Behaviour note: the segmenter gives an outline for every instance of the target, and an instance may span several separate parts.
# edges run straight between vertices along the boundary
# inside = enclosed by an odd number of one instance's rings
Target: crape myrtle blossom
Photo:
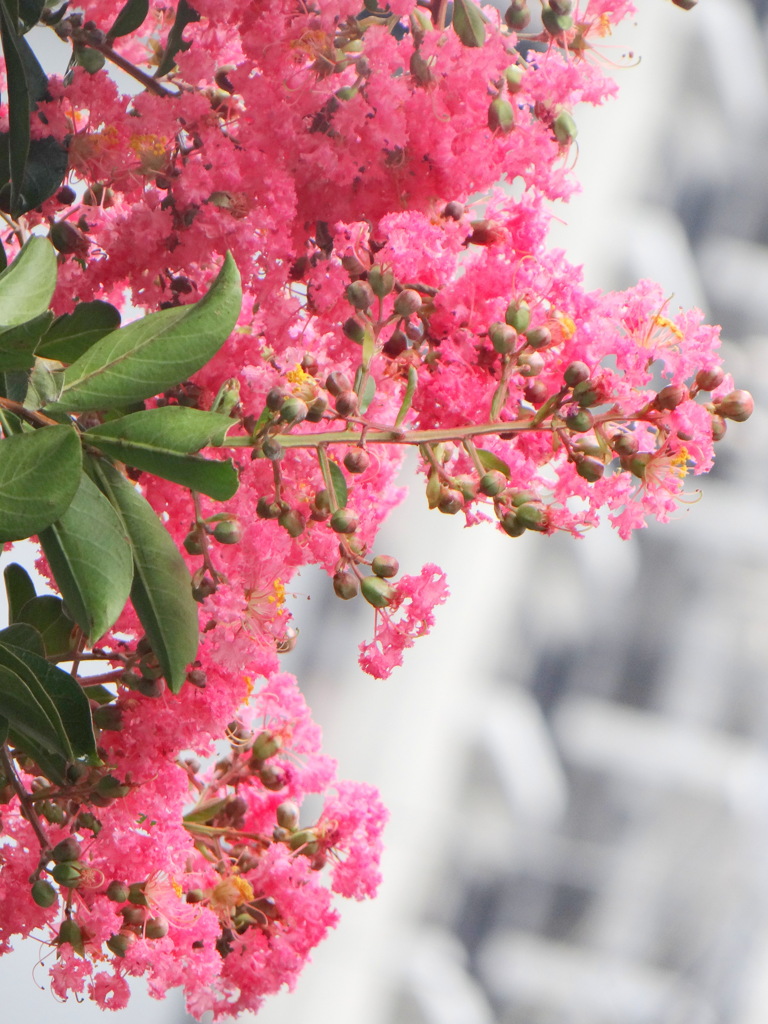
[[[228,412],[233,422],[226,442],[205,454],[235,460],[240,488],[225,504],[144,472],[132,476],[185,556],[200,609],[201,645],[181,694],[171,694],[131,605],[100,643],[110,704],[95,711],[102,770],[82,768],[67,786],[54,786],[23,760],[16,779],[5,777],[0,845],[0,951],[27,934],[49,943],[52,991],[87,996],[108,1010],[126,1005],[131,977],[145,977],[153,997],[183,986],[190,1013],[218,1018],[258,1008],[266,995],[293,984],[312,950],[337,920],[336,896],[360,899],[375,895],[386,812],[371,786],[339,780],[295,680],[280,670],[280,655],[297,642],[286,600],[302,567],[321,565],[340,600],[363,599],[371,606],[371,628],[359,647],[363,671],[385,679],[432,624],[449,584],[435,564],[402,576],[395,557],[376,548],[379,526],[404,495],[397,479],[407,445],[418,449],[429,507],[518,537],[564,530],[578,537],[605,518],[626,538],[650,516],[666,521],[684,498],[685,479],[709,470],[727,421],[747,418],[752,402],[720,367],[718,332],[695,311],[677,310],[661,287],[646,281],[618,294],[587,291],[579,268],[546,242],[553,204],[574,194],[578,106],[601,104],[616,92],[599,54],[614,25],[635,11],[625,0],[544,4],[512,2],[506,14],[457,0],[451,26],[443,3],[262,0],[243,3],[152,0],[140,30],[111,37],[123,0],[85,0],[47,18],[61,39],[74,42],[75,65],[64,78],[53,78],[31,117],[31,138],[67,141],[68,179],[56,194],[9,226],[9,252],[31,232],[49,232],[59,252],[58,314],[95,299],[153,312],[198,301],[230,251],[242,275],[244,299],[238,325],[220,351],[193,379],[149,400],[148,408],[183,406]],[[180,23],[184,36],[164,74],[153,76]],[[117,61],[137,87],[122,92],[107,70]],[[325,795],[320,814],[307,817],[306,795]]]

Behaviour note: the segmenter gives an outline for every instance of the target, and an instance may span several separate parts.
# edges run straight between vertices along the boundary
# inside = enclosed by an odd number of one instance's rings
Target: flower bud
[[[145,924],[144,931],[146,938],[151,939],[159,939],[163,938],[168,934],[169,928],[169,922],[164,916],[156,916],[148,919]]]
[[[280,419],[288,423],[300,423],[306,418],[308,410],[307,404],[301,399],[292,395],[285,399],[280,410]]]
[[[359,518],[356,512],[352,509],[344,507],[336,510],[330,517],[330,525],[332,530],[337,533],[344,534],[350,534],[355,532],[359,525]]]
[[[118,903],[124,903],[128,900],[129,894],[129,887],[123,882],[114,879],[107,888],[106,893],[107,898],[112,901]]]
[[[513,350],[517,342],[517,334],[515,330],[506,324],[499,322],[492,323],[488,330],[489,337],[496,352],[503,355],[507,354]]]
[[[49,801],[43,801],[39,808],[40,812],[47,821],[52,824],[62,824],[66,821],[66,816],[62,807],[57,803],[53,803]]]
[[[276,816],[278,825],[283,828],[292,832],[298,827],[299,821],[299,807],[293,801],[285,801],[276,807]]]
[[[504,15],[505,21],[509,29],[515,32],[523,31],[530,22],[531,18],[530,11],[525,0],[513,0]]]
[[[251,749],[251,758],[260,761],[264,761],[274,756],[282,747],[282,741],[280,737],[271,731],[263,730],[256,738]]]
[[[261,783],[267,790],[275,792],[285,787],[287,783],[287,776],[285,771],[281,766],[268,764],[259,770],[259,779]]]
[[[602,397],[593,381],[590,379],[577,384],[573,389],[573,398],[581,407],[585,408],[597,404],[601,401]]]
[[[240,524],[237,520],[223,520],[216,523],[213,533],[214,538],[220,543],[225,544],[236,544],[240,542],[242,538],[242,528]]]
[[[134,688],[144,696],[151,698],[158,698],[164,693],[166,688],[164,679],[160,677],[150,678],[140,676]],[[208,596],[216,591],[216,585],[209,578],[204,578],[198,586],[192,588],[193,599],[201,603]],[[108,806],[114,798],[108,795],[94,792],[91,796],[92,802],[101,807]]]
[[[516,513],[516,517],[519,524],[528,529],[540,532],[545,532],[548,525],[548,517],[545,509],[533,504],[524,503],[517,507]]]
[[[588,456],[578,460],[576,464],[576,471],[578,475],[588,482],[595,482],[603,477],[605,470],[604,463],[598,459],[593,457]]]
[[[197,888],[189,890],[186,894],[185,901],[189,904],[196,904],[204,901],[206,897],[202,889]]]
[[[189,683],[197,688],[202,689],[206,688],[207,680],[206,672],[201,669],[192,669],[186,673],[186,679]]]
[[[185,537],[183,541],[183,545],[187,553],[194,556],[202,554],[204,549],[200,535],[197,528],[193,528]]]
[[[354,417],[358,413],[359,407],[359,400],[357,394],[351,390],[340,393],[336,399],[335,405],[337,413],[344,418]]]
[[[564,378],[565,382],[568,386],[573,387],[589,379],[590,375],[589,367],[584,363],[580,361],[574,361],[568,366],[564,372]]]
[[[276,462],[281,461],[285,453],[279,441],[272,437],[266,437],[262,443],[261,449],[264,457],[271,461]]]
[[[544,359],[539,352],[534,351],[532,352],[523,352],[517,359],[518,371],[522,377],[534,377],[540,374],[544,368]]]
[[[562,15],[570,14],[573,6],[572,0],[549,0],[549,5],[555,14]]]
[[[526,400],[531,404],[537,407],[542,405],[548,399],[548,389],[545,383],[535,379],[531,379],[525,387],[523,393]]]
[[[572,17],[568,14],[563,14],[557,13],[553,7],[549,5],[545,5],[542,10],[541,18],[543,26],[549,34],[555,37],[570,29],[573,24]]]
[[[551,331],[545,326],[540,327],[528,330],[525,334],[526,340],[530,347],[537,350],[545,348],[551,344],[552,340]]]
[[[327,398],[323,395],[319,395],[309,404],[306,418],[308,422],[320,422],[326,412],[328,404]]]
[[[496,470],[490,470],[483,475],[480,480],[478,489],[484,495],[492,497],[501,493],[507,485],[507,479],[503,472]]]
[[[392,270],[383,268],[379,265],[373,265],[368,274],[368,283],[375,296],[379,298],[383,298],[393,290],[395,282],[395,278]]]
[[[505,322],[517,332],[522,333],[526,331],[530,323],[530,309],[526,302],[522,302],[518,303],[513,301],[508,306],[505,315]]]
[[[349,339],[357,344],[362,344],[365,338],[366,328],[362,321],[355,317],[350,317],[343,323],[342,328],[344,335]]]
[[[616,454],[623,458],[629,457],[633,455],[637,452],[639,447],[637,439],[632,433],[618,433],[611,438],[609,442],[611,447]]]
[[[576,124],[571,114],[565,110],[561,110],[553,121],[553,130],[556,138],[561,146],[567,146],[576,139],[578,132]]]
[[[502,134],[508,134],[515,128],[514,110],[510,102],[504,97],[498,95],[491,103],[488,110],[487,122],[489,129],[493,132],[499,132]]]
[[[51,870],[51,874],[56,882],[65,887],[74,889],[79,887],[82,883],[82,876],[86,869],[86,865],[81,860],[68,860],[56,864]]]
[[[443,211],[443,217],[457,221],[461,220],[465,213],[465,208],[463,204],[454,200],[447,203]]]
[[[377,555],[372,561],[371,567],[374,574],[379,577],[384,578],[391,578],[397,575],[399,568],[399,563],[395,557],[387,555]]]
[[[143,925],[146,917],[145,909],[140,906],[127,904],[120,909],[120,913],[123,919],[124,925],[128,927],[138,927]]]
[[[351,448],[346,453],[343,461],[346,468],[350,473],[356,474],[360,474],[366,471],[371,463],[370,455],[363,448]]]
[[[500,526],[507,535],[514,538],[522,535],[525,531],[526,527],[519,521],[515,512],[509,511],[500,519]]]
[[[299,851],[308,856],[314,856],[318,849],[318,845],[315,832],[310,829],[305,829],[294,833],[290,837],[288,844],[292,850]]]
[[[438,510],[445,514],[452,515],[457,513],[464,507],[465,501],[461,491],[453,488],[443,487],[440,492],[437,504]]]
[[[565,416],[565,423],[569,430],[576,432],[585,432],[591,429],[594,423],[594,418],[588,409],[578,408],[571,412]]]
[[[59,946],[67,944],[71,946],[81,955],[83,955],[83,937],[81,929],[77,923],[72,918],[66,918],[62,923],[59,929],[55,943]]]
[[[639,453],[630,457],[627,461],[626,468],[635,476],[641,480],[645,479],[647,466],[652,457],[650,453]]]
[[[727,423],[723,417],[715,414],[711,417],[712,429],[712,437],[714,442],[721,440],[725,435],[727,431]]]
[[[82,257],[87,256],[90,248],[90,241],[82,231],[74,225],[67,221],[59,221],[52,224],[50,230],[50,239],[57,251],[63,254],[72,254]]]
[[[58,893],[54,886],[49,882],[43,879],[38,879],[32,884],[31,893],[34,902],[39,906],[47,909],[56,903],[58,899]]]
[[[504,74],[504,79],[509,93],[513,95],[521,90],[524,74],[523,68],[516,64],[506,67]]]
[[[95,837],[101,830],[102,826],[101,822],[90,812],[85,812],[80,812],[77,818],[77,827],[81,829],[87,829],[92,832]]]
[[[266,407],[271,411],[275,412],[279,411],[288,395],[286,389],[280,386],[273,386],[267,393],[265,400]]]
[[[278,518],[279,525],[293,538],[299,537],[305,530],[305,522],[301,514],[296,510],[288,508],[282,511]]]
[[[472,232],[468,240],[469,244],[482,245],[495,245],[502,241],[506,236],[505,230],[499,222],[491,219],[479,219],[471,222]]]
[[[258,500],[256,510],[258,517],[265,519],[277,519],[283,510],[280,504],[269,499],[265,496],[261,496]]]
[[[334,397],[338,397],[341,393],[349,391],[353,388],[348,377],[342,371],[332,371],[326,379],[325,386],[327,391]]]
[[[73,836],[69,836],[57,844],[53,849],[51,853],[52,859],[58,863],[77,860],[81,853],[81,843]]]
[[[418,312],[422,306],[422,298],[418,291],[414,289],[407,288],[402,290],[395,300],[394,307],[394,312],[398,317],[406,318]]]
[[[699,0],[672,0],[673,4],[684,10],[692,10],[697,4]]]
[[[653,401],[653,405],[661,411],[672,411],[688,397],[688,393],[687,389],[679,385],[668,385],[661,389]]]
[[[359,585],[358,578],[352,570],[345,568],[336,571],[333,577],[333,588],[336,595],[343,600],[349,600],[357,596],[359,589]]]
[[[726,418],[739,422],[744,422],[749,418],[754,410],[754,399],[748,391],[740,389],[732,391],[715,403],[715,409],[718,414]]]
[[[122,931],[111,936],[106,942],[107,948],[116,956],[123,958],[134,944],[138,940],[136,934],[128,931],[124,932]]]
[[[698,372],[695,379],[695,383],[699,390],[708,392],[714,390],[722,384],[725,374],[722,368],[717,365],[712,367],[703,369]]]
[[[370,283],[362,280],[356,280],[346,287],[346,297],[350,304],[356,309],[362,311],[368,310],[373,303],[374,293]]]
[[[123,727],[123,709],[113,704],[109,704],[94,709],[92,715],[93,721],[96,727],[104,731],[121,731]]]
[[[378,576],[375,575],[364,577],[361,582],[361,592],[366,601],[375,608],[381,608],[389,606],[395,598],[396,594],[395,588],[384,579]]]

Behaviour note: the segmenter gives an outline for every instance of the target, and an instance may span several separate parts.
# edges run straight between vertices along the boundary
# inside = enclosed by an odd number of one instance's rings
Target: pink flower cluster
[[[279,653],[294,642],[284,593],[303,565],[324,566],[340,599],[362,596],[375,610],[374,636],[361,645],[361,667],[378,678],[387,677],[448,595],[444,576],[434,565],[399,579],[396,559],[374,552],[378,527],[403,494],[396,481],[406,445],[419,446],[430,507],[474,521],[491,520],[509,536],[565,530],[577,536],[606,516],[625,537],[651,514],[665,521],[679,502],[686,474],[707,472],[726,419],[746,419],[751,401],[720,368],[717,332],[696,313],[672,310],[661,288],[646,281],[621,294],[587,292],[578,269],[546,244],[551,205],[576,189],[572,169],[579,104],[600,104],[616,90],[596,58],[612,26],[635,10],[626,0],[590,0],[520,36],[493,8],[484,8],[483,40],[473,42],[444,22],[445,4],[330,2],[195,0],[174,71],[146,85],[170,34],[177,5],[155,0],[140,32],[111,41],[120,59],[144,72],[141,92],[121,92],[106,70],[54,80],[32,119],[33,136],[68,139],[69,184],[24,220],[25,231],[65,222],[77,230],[77,245],[60,245],[58,312],[95,298],[151,311],[197,300],[230,250],[243,276],[245,299],[238,329],[195,379],[153,401],[210,408],[225,381],[234,398],[233,423],[240,488],[225,507],[144,473],[138,483],[186,554],[201,607],[202,645],[188,685],[178,697],[129,673],[117,683],[116,720],[98,738],[113,783],[96,791],[86,777],[65,793],[30,775],[24,779],[46,821],[51,845],[76,842],[61,862],[80,874],[44,908],[29,895],[40,854],[38,838],[11,792],[3,812],[0,941],[6,949],[13,934],[46,936],[56,949],[53,990],[86,994],[108,1009],[126,1005],[128,977],[144,975],[154,996],[183,985],[191,1013],[221,1016],[258,1007],[265,995],[293,982],[312,949],[336,920],[332,893],[359,899],[375,893],[385,812],[371,787],[338,781],[294,680],[279,671]],[[107,31],[123,0],[85,0],[55,28],[64,39],[91,23]],[[109,651],[134,651],[142,637],[130,607],[102,646]],[[318,820],[302,820],[301,803],[307,793],[329,793]],[[214,515],[230,523],[227,543],[214,543]]]

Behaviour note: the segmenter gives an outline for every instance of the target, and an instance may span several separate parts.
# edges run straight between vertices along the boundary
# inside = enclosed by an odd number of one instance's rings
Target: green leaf
[[[49,240],[38,236],[32,236],[23,247],[12,264],[0,273],[0,325],[13,327],[24,324],[46,312],[55,289],[57,273],[56,254]]]
[[[83,439],[114,459],[201,492],[221,501],[231,498],[238,486],[238,477],[232,460],[217,461],[196,457],[192,454],[211,444],[222,445],[227,431],[235,425],[235,421],[222,415],[178,406],[169,406],[135,413],[89,429]]]
[[[119,311],[109,303],[96,300],[91,302],[79,304],[71,314],[65,314],[57,318],[42,339],[36,350],[37,355],[71,364],[103,337],[119,328],[121,320]],[[5,341],[0,335],[0,349]]]
[[[60,395],[63,383],[64,368],[55,362],[37,358],[30,374],[27,391],[24,400],[24,407],[31,411],[35,411],[56,400]]]
[[[149,6],[148,0],[127,0],[118,14],[107,34],[107,39],[110,43],[114,39],[134,32],[142,25],[148,14]]]
[[[339,508],[345,508],[347,503],[348,491],[346,480],[342,471],[338,465],[334,462],[329,460],[328,464],[334,491]]]
[[[0,644],[13,648],[20,648],[45,658],[45,648],[40,634],[35,628],[25,623],[15,623],[0,632]]]
[[[24,370],[31,369],[34,365],[34,353],[35,349],[53,321],[53,313],[46,312],[17,326],[0,329],[0,370]]]
[[[366,381],[360,403],[360,412],[364,414],[368,409],[375,396],[376,390],[376,386],[375,379],[370,375]]]
[[[177,693],[184,682],[188,664],[196,658],[198,643],[198,610],[191,592],[191,580],[183,559],[171,538],[148,503],[114,467],[101,461],[92,463],[100,485],[120,517],[133,549],[134,575],[131,599],[170,689]]]
[[[29,371],[9,371],[4,373],[5,395],[10,400],[22,403],[26,395],[28,389],[29,375]],[[17,433],[22,433],[24,429],[20,429]]]
[[[26,32],[37,24],[46,5],[46,0],[18,0],[19,17]]]
[[[33,581],[25,569],[17,563],[11,563],[4,568],[4,581],[7,598],[9,622],[14,623],[19,621],[19,614],[23,606],[36,597],[36,591]]]
[[[51,136],[38,139],[33,139],[29,142],[27,159],[22,180],[22,194],[18,202],[17,213],[24,213],[35,209],[58,190],[67,172],[68,166],[68,152],[66,146]],[[0,182],[8,182],[11,174],[9,162],[8,133],[0,132]],[[7,184],[0,191],[0,207],[9,208],[9,188]]]
[[[71,615],[92,643],[102,636],[114,623],[121,613],[129,595],[133,576],[132,551],[122,519],[90,478],[83,472],[76,493],[69,507],[62,516],[39,534],[39,540],[59,590]]]
[[[468,47],[480,47],[484,45],[486,36],[485,27],[486,18],[473,0],[454,0],[453,19],[453,26],[462,43]]]
[[[163,77],[175,67],[175,57],[178,52],[186,50],[190,45],[183,40],[183,31],[188,24],[200,20],[200,16],[186,0],[180,0],[173,25],[169,31],[162,59],[155,73],[156,78]]]
[[[5,59],[7,81],[9,130],[2,148],[5,152],[8,174],[3,180],[10,182],[10,192],[7,209],[14,216],[20,212],[23,181],[30,141],[30,97],[17,28],[18,7],[14,4],[16,17],[12,16],[5,2],[0,5],[0,38]]]
[[[83,756],[98,762],[97,753],[89,702],[78,681],[70,674],[60,669],[37,655],[18,648],[12,649],[0,650],[0,662],[7,665],[6,654],[11,653],[26,666],[27,674],[24,678],[28,685],[32,679],[36,680],[51,700],[63,725],[63,740],[75,756]],[[8,665],[18,672],[16,665]]]
[[[57,753],[52,753],[45,745],[35,741],[30,737],[11,728],[9,732],[9,738],[14,747],[23,752],[33,760],[46,778],[58,785],[63,786],[67,784],[67,773],[68,759]]]
[[[0,440],[0,542],[23,539],[38,533],[63,515],[73,499],[78,487],[82,459],[81,448],[77,433],[72,426],[56,425],[16,435]]]
[[[9,734],[9,724],[7,719],[0,717],[0,744],[4,744],[7,742]]]
[[[57,407],[69,411],[114,408],[149,398],[185,380],[209,361],[226,340],[237,321],[241,305],[240,275],[231,255],[227,254],[222,268],[207,294],[197,304],[162,311],[149,315],[103,337],[66,370],[64,390]]]
[[[204,824],[214,819],[224,807],[226,803],[226,798],[216,798],[204,802],[191,811],[184,815],[183,820],[184,824]]]
[[[487,471],[495,470],[502,473],[509,478],[511,473],[510,468],[506,462],[492,452],[484,449],[475,449],[483,468]]]
[[[33,598],[20,610],[16,622],[34,627],[41,637],[44,647],[45,656],[52,657],[66,655],[73,652],[75,636],[75,623],[64,607],[63,600],[53,595],[42,595]]]
[[[35,679],[15,652],[24,653],[20,648],[6,648],[0,645],[0,715],[7,719],[12,730],[23,736],[28,736],[45,750],[58,754],[66,759],[72,759],[73,753],[67,741],[63,723],[52,700],[45,692],[40,682]]]

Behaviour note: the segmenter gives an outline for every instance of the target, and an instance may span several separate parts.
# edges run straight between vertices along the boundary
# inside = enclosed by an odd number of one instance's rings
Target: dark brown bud
[[[358,412],[359,408],[359,399],[355,392],[350,389],[338,395],[335,402],[335,407],[338,414],[342,417],[346,418],[355,416]]]
[[[390,358],[395,358],[407,349],[407,336],[402,330],[396,329],[387,341],[382,348],[382,352]]]
[[[320,422],[326,412],[328,404],[327,398],[323,395],[319,395],[309,404],[306,418],[308,422]]]
[[[359,592],[359,582],[357,577],[352,570],[345,568],[336,571],[333,577],[333,588],[336,595],[343,600],[349,600],[357,596]]]
[[[523,31],[530,24],[531,17],[530,12],[526,0],[513,0],[504,15],[505,21],[509,29],[515,32]]]
[[[527,330],[525,335],[527,342],[530,347],[538,350],[545,348],[551,344],[552,340],[551,331],[545,326]]]
[[[288,394],[285,388],[278,386],[274,386],[267,393],[265,401],[266,407],[271,411],[276,412],[280,410]]]
[[[358,344],[362,344],[365,338],[366,327],[357,317],[351,317],[346,320],[342,326],[343,332],[347,338]]]
[[[465,213],[465,208],[463,204],[455,200],[446,204],[443,213],[444,217],[457,221],[461,220]]]
[[[287,776],[285,771],[280,765],[265,765],[259,772],[259,778],[263,786],[270,791],[278,791],[287,785]]]
[[[271,500],[265,496],[261,496],[258,500],[256,510],[258,517],[264,519],[277,519],[282,512],[282,508],[280,504]]]
[[[77,860],[80,856],[81,852],[81,844],[74,836],[70,836],[57,844],[53,849],[51,853],[52,859],[58,863]]]
[[[437,505],[440,512],[451,515],[458,513],[464,507],[465,501],[461,491],[453,488],[443,487],[440,492]]]

